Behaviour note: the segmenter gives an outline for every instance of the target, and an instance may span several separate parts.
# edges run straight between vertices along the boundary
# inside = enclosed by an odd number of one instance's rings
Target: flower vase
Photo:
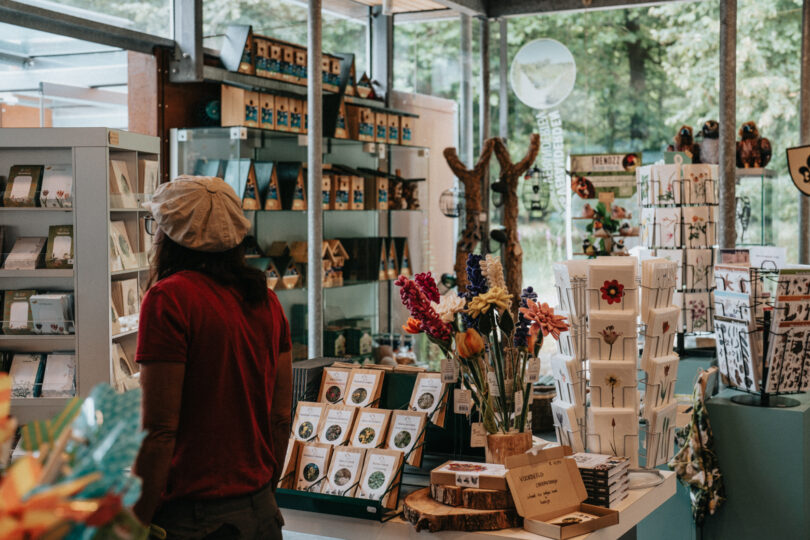
[[[532,448],[532,434],[529,432],[515,432],[513,433],[504,433],[488,434],[486,448],[486,462],[496,464],[505,464],[506,459],[511,456],[522,454]]]

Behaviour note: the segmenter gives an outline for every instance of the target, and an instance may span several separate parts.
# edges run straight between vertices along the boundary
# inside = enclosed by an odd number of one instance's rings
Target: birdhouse
[[[374,112],[375,133],[374,140],[380,143],[388,143],[388,115],[383,112]]]
[[[370,79],[366,73],[364,72],[356,84],[357,95],[362,98],[367,99],[372,99],[376,98],[376,96]]]
[[[275,114],[275,99],[273,95],[261,93],[263,94],[259,94],[260,112],[259,117],[259,126],[263,129],[275,129],[275,124],[274,120]]]
[[[288,45],[282,45],[282,52],[281,71],[283,79],[290,82],[298,82],[297,71],[295,64],[295,54],[296,48]]]
[[[334,138],[343,139],[349,139],[349,133],[347,127],[346,112],[346,108],[345,101],[341,100],[340,105],[338,109],[338,113],[335,131],[334,134]],[[347,88],[347,94],[348,92],[348,86]]]
[[[389,210],[389,183],[387,177],[379,174],[378,175],[365,177],[364,204],[366,209],[373,210]]]
[[[345,280],[356,281],[365,281],[384,280],[388,279],[388,265],[385,239],[374,237],[370,238],[341,238],[340,241],[347,255],[347,259],[345,260],[342,273]]]
[[[351,176],[340,174],[341,175],[335,174],[332,181],[332,192],[333,210],[349,210],[349,195],[351,188]]]
[[[334,178],[334,174],[329,164],[323,164],[322,189],[322,210],[329,210],[333,209],[332,189],[332,185]]]
[[[354,57],[352,57],[351,63],[349,71],[349,77],[346,86],[345,91],[345,95],[350,96],[356,96],[356,70]]]
[[[388,131],[387,142],[391,144],[400,144],[400,116],[395,114],[388,114],[387,117]]]
[[[279,131],[290,131],[289,97],[276,96],[274,100],[275,106],[275,129]]]
[[[246,210],[257,210],[261,208],[259,191],[256,179],[255,170],[251,159],[239,159],[237,160],[228,160],[225,173],[225,182],[233,188],[235,193],[242,199],[242,208]]]
[[[252,30],[248,32],[238,70],[240,73],[253,74],[255,73],[254,57],[254,38]]]
[[[387,266],[387,279],[396,279],[399,272],[399,267],[396,246],[393,238],[386,240]]]
[[[356,140],[368,142],[375,142],[375,116],[373,111],[366,107],[359,107],[350,105],[346,107],[346,114],[347,124],[349,131],[349,137]]]
[[[291,98],[289,99],[290,121],[290,131],[296,133],[304,133],[303,115],[304,101],[297,99]]]
[[[333,282],[333,286],[342,286],[344,282],[344,276],[343,271],[349,256],[342,243],[337,239],[324,240],[328,242],[331,252],[331,265]]]
[[[294,71],[299,83],[300,82],[305,83],[307,78],[307,53],[306,49],[299,48],[294,51]]]
[[[281,196],[282,209],[287,210],[307,210],[306,192],[304,174],[305,170],[301,163],[297,162],[276,162],[277,177]]]
[[[413,273],[411,267],[411,263],[409,251],[408,241],[407,237],[398,237],[393,239],[396,247],[397,257],[399,264],[399,270],[398,274],[410,277]]]
[[[276,267],[272,260],[270,260],[267,268],[265,271],[266,280],[268,289],[274,290],[278,284],[280,279],[279,271]]]
[[[292,259],[288,259],[287,263],[284,267],[283,274],[281,278],[281,283],[284,289],[292,289],[302,286],[304,272],[302,270]]]
[[[364,196],[365,190],[365,179],[360,176],[351,176],[350,202],[349,204],[350,210],[363,210],[365,207],[365,200]]]
[[[254,169],[260,196],[263,201],[263,210],[281,210],[281,203],[276,170],[273,162],[262,162],[256,161],[254,164]]]
[[[270,60],[270,40],[260,36],[254,36],[255,50],[255,75],[262,77],[268,77],[270,76],[268,68]]]
[[[283,78],[282,73],[282,66],[283,56],[282,45],[275,41],[271,41],[269,45],[269,58],[267,71],[268,71],[267,77],[279,80]]]

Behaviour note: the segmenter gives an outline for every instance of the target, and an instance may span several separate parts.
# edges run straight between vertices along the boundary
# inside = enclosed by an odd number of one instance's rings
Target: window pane
[[[172,37],[171,6],[173,0],[124,0],[120,1],[102,0],[62,0],[58,1],[38,0],[18,0],[24,3],[65,14],[163,37]]]

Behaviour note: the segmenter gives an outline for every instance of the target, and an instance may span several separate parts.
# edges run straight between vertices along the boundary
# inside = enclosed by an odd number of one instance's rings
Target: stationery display
[[[391,508],[397,499],[399,491],[399,483],[401,472],[402,453],[395,450],[372,449],[367,450],[359,485],[357,486],[356,498],[379,500],[384,507]]]
[[[40,192],[44,168],[42,165],[14,165],[10,169],[3,197],[3,205],[9,207],[33,207],[37,205],[37,200],[36,195]]]
[[[71,334],[75,332],[73,310],[74,300],[73,293],[47,293],[31,295],[29,299],[33,332],[37,334]]]
[[[15,398],[33,398],[40,397],[45,369],[45,363],[44,356],[40,354],[22,354],[18,353],[13,356],[9,373],[11,380],[11,396]]]
[[[33,270],[42,267],[43,252],[47,241],[45,237],[18,237],[15,242],[2,267],[7,270]]]
[[[717,165],[676,163],[663,165],[651,165],[638,168],[636,172],[640,205],[642,209],[642,245],[647,248],[650,256],[669,259],[678,265],[674,296],[672,302],[682,311],[678,324],[678,350],[684,350],[684,334],[706,333],[713,331],[713,318],[715,314],[712,292],[715,286],[713,271],[715,263],[713,246],[716,242],[718,210],[717,181],[719,170]]]
[[[72,269],[74,262],[73,225],[55,225],[49,227],[49,233],[45,255],[45,264],[46,268],[59,269]]]
[[[40,195],[40,206],[52,208],[72,208],[73,204],[73,197],[72,193],[73,179],[72,165],[46,165],[44,168],[42,184]]]
[[[46,398],[51,397],[71,397],[75,396],[76,390],[76,358],[75,354],[68,354],[54,353],[48,355],[45,362],[45,368],[42,385],[41,396]]]
[[[113,208],[136,208],[138,204],[136,196],[133,189],[133,183],[131,179],[127,162],[122,160],[110,159],[110,165],[109,180],[110,206]],[[136,190],[138,186],[137,179],[134,183]]]

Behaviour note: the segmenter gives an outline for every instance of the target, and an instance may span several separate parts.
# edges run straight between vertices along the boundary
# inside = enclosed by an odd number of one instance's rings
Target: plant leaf
[[[492,329],[492,311],[485,314],[481,314],[478,319],[478,329],[480,333],[484,336],[490,333]]]
[[[509,310],[505,310],[500,316],[498,323],[501,330],[507,336],[511,336],[514,329],[514,322]]]

